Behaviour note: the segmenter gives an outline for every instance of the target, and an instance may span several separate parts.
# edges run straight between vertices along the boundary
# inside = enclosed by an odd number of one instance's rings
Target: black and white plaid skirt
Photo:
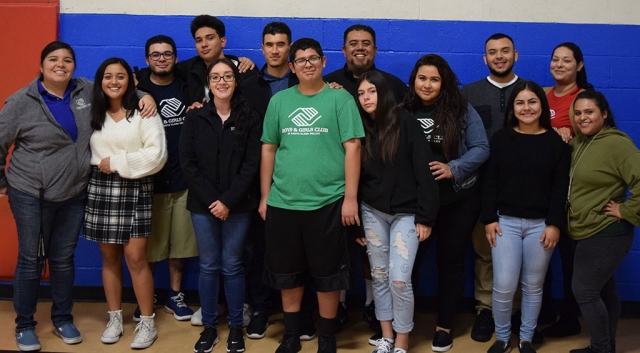
[[[84,237],[89,240],[105,243],[120,244],[128,244],[130,237],[149,237],[151,230],[151,224],[153,193],[153,180],[151,176],[135,179],[128,179],[120,177],[118,173],[104,174],[96,166],[92,166],[91,174],[88,187],[88,202],[85,210]]]

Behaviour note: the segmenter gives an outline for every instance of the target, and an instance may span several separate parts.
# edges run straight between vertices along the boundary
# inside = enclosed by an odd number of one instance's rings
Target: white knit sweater
[[[162,169],[167,159],[167,149],[164,128],[161,118],[157,115],[150,118],[142,119],[137,110],[129,120],[123,119],[117,123],[107,114],[102,130],[93,132],[90,142],[92,155],[91,160],[91,165],[98,165],[105,158],[110,157],[110,169],[124,178],[135,179],[154,174]]]

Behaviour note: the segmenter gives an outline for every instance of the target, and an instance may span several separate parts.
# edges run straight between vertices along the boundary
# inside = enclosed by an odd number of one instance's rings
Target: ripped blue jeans
[[[419,243],[416,233],[413,214],[398,214],[392,215],[381,212],[362,202],[361,207],[363,224],[365,232],[367,251],[371,267],[372,281],[376,317],[381,321],[388,321],[393,320],[392,325],[394,330],[399,333],[408,333],[413,329],[414,297],[411,282],[411,274]]]

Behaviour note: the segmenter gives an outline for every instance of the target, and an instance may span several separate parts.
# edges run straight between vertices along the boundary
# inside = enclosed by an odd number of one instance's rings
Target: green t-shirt
[[[308,96],[301,94],[296,85],[273,96],[268,106],[265,118],[262,139],[264,143],[278,145],[276,152],[272,186],[267,201],[268,205],[280,208],[299,210],[315,210],[334,202],[344,195],[345,179],[344,165],[345,161],[345,152],[342,143],[354,138],[364,138],[364,130],[358,109],[352,96],[346,91],[339,89],[331,89],[327,86],[315,95]]]

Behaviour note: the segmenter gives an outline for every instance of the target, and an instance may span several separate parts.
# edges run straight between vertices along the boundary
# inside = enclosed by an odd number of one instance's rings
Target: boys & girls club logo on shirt
[[[320,127],[311,127],[323,116],[315,108],[311,107],[305,108],[298,108],[291,113],[288,117],[297,127],[293,127],[283,128],[281,132],[290,135],[317,135],[328,132],[328,128]]]
[[[83,98],[79,98],[76,102],[76,108],[77,110],[81,110],[83,109],[91,106],[91,103],[87,103]]]

